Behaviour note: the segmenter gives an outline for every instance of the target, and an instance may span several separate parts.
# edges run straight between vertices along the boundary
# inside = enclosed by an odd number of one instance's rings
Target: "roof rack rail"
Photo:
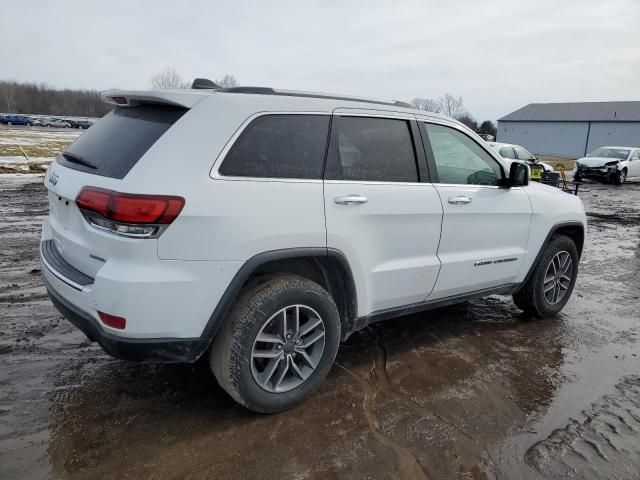
[[[231,93],[254,94],[288,96],[310,98],[341,100],[392,106],[415,109],[415,106],[407,102],[399,101],[389,101],[339,95],[297,91],[279,90],[267,87],[255,87],[246,86],[240,87],[221,88],[216,91],[220,92]]]

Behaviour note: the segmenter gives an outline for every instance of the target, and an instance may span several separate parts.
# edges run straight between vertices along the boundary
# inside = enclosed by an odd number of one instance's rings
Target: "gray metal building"
[[[498,126],[497,141],[522,145],[533,153],[541,155],[550,155],[574,158],[580,157],[600,146],[608,145],[640,147],[640,101],[618,101],[614,102],[597,102],[530,104],[499,119]]]

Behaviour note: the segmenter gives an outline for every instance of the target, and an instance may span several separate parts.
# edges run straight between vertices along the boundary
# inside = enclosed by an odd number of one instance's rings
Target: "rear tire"
[[[289,275],[272,277],[244,291],[232,309],[214,340],[210,352],[210,366],[221,387],[236,401],[252,411],[263,413],[274,413],[288,409],[299,403],[320,385],[330,370],[336,356],[340,340],[340,320],[337,308],[330,294],[319,285],[303,277]]]
[[[568,301],[572,293],[577,278],[579,257],[575,243],[571,238],[565,235],[554,235],[544,251],[529,279],[518,292],[513,295],[514,302],[518,308],[539,318],[545,318],[554,316],[561,311]]]

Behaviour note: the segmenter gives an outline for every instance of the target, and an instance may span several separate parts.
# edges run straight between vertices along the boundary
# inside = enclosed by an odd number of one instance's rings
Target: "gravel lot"
[[[40,224],[47,210],[41,177],[0,177],[0,479],[38,478],[102,479],[263,478],[293,479],[312,478],[529,478],[640,479],[640,183],[616,187],[591,183],[580,190],[589,214],[590,229],[575,293],[560,317],[539,321],[521,315],[509,298],[498,296],[378,324],[351,337],[342,347],[335,366],[321,389],[301,406],[279,415],[255,415],[240,408],[217,386],[204,362],[193,365],[137,364],[111,359],[64,320],[48,301],[39,276],[38,244]]]

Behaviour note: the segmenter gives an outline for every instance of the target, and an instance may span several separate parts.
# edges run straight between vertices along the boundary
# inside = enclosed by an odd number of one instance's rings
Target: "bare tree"
[[[215,80],[215,83],[222,88],[231,88],[239,86],[239,83],[235,77],[231,74],[226,74],[223,78],[219,80]]]
[[[0,91],[2,103],[4,112],[11,113],[15,112],[16,108],[16,82],[12,81],[5,82],[0,82]]]
[[[13,81],[0,81],[0,112],[19,114],[39,114],[62,115],[85,117],[99,117],[111,110],[112,106],[104,102],[97,91],[91,90],[75,90],[65,89],[59,90],[51,88],[45,84],[25,83]]]
[[[419,98],[415,98],[412,102],[418,110],[421,110],[436,113],[440,113],[441,109],[441,105],[440,102],[432,99]]]
[[[439,99],[440,106],[441,108],[440,112],[453,118],[458,119],[463,116],[468,114],[464,106],[462,97],[456,97],[449,93],[445,93],[445,95]]]
[[[189,88],[189,83],[184,81],[174,67],[166,67],[163,71],[153,75],[150,80],[151,88],[157,90],[165,90],[185,88]]]

